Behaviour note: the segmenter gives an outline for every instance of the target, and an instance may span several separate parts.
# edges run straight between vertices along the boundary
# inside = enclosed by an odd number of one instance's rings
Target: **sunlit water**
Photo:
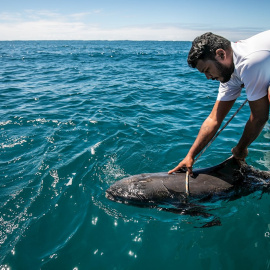
[[[221,226],[201,228],[209,220],[199,216],[194,217],[164,212],[157,209],[139,208],[112,202],[105,198],[105,191],[112,183],[126,176],[146,172],[157,172],[170,170],[184,157],[195,138],[202,122],[209,113],[216,99],[218,83],[206,80],[203,75],[187,66],[186,61],[191,42],[123,42],[44,41],[40,42],[0,42],[0,111],[1,187],[0,242],[1,246],[0,261],[1,269],[211,269],[270,269],[270,197],[268,193],[256,192],[233,201],[219,201],[208,205],[210,213],[220,218]],[[230,157],[230,149],[237,143],[249,114],[249,108],[247,104],[197,162],[196,167],[215,165]],[[261,170],[270,170],[270,129],[268,123],[259,137],[250,147],[248,163]],[[235,104],[233,111],[237,109],[245,98],[245,91]]]

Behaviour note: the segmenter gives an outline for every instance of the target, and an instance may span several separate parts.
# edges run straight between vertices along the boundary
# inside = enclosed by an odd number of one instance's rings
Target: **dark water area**
[[[0,261],[1,269],[208,269],[270,269],[270,197],[268,193],[256,192],[232,201],[224,200],[208,204],[209,212],[220,219],[221,226],[202,228],[210,218],[174,214],[153,209],[142,208],[115,203],[105,198],[105,191],[112,183],[127,176],[142,173],[167,171],[173,168],[186,154],[194,140],[204,119],[208,116],[216,99],[218,83],[206,80],[203,74],[187,66],[186,60],[191,42],[73,41],[18,41],[14,42],[0,42],[0,147],[1,151],[0,162]],[[230,150],[238,142],[249,115],[249,108],[246,104],[194,166],[198,168],[216,165],[230,156]],[[270,170],[270,128],[268,123],[256,141],[250,146],[247,163],[261,170]],[[246,97],[244,89],[242,95],[236,102],[231,113],[237,109]]]

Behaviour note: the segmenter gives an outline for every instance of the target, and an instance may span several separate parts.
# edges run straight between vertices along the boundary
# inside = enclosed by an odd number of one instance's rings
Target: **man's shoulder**
[[[241,61],[248,58],[249,57],[254,54],[259,54],[265,51],[270,51],[270,30],[258,34],[249,38],[245,40],[241,40],[237,42],[232,42],[231,44],[234,55],[234,60],[237,62]]]

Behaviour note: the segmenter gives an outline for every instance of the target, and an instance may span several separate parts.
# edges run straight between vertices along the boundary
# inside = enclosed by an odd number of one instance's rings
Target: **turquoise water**
[[[221,201],[208,204],[210,213],[220,218],[221,226],[201,228],[208,222],[208,218],[179,215],[154,209],[140,208],[116,203],[105,199],[105,190],[114,182],[126,176],[146,172],[157,172],[170,170],[184,157],[195,138],[202,122],[209,113],[216,99],[218,83],[206,80],[203,75],[187,66],[186,59],[191,42],[151,42],[59,41],[19,42],[0,42],[0,110],[1,114],[0,125],[1,135],[0,139],[1,157],[0,199],[1,209],[0,219],[1,269],[183,269],[270,269],[270,197],[268,193],[256,192],[233,201]],[[215,165],[229,157],[231,148],[237,143],[249,114],[249,107],[246,105],[197,162],[195,168]],[[260,170],[270,170],[270,128],[268,123],[259,137],[250,147],[247,162]],[[246,97],[244,92],[233,108],[234,112]]]

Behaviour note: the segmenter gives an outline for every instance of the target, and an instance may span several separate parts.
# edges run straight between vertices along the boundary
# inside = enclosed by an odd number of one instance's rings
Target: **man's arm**
[[[258,136],[262,130],[269,117],[269,102],[267,94],[266,96],[258,100],[254,101],[249,101],[249,103],[251,111],[250,117],[246,125],[242,136],[237,145],[237,146],[232,149],[232,152],[235,158],[240,159],[244,159],[247,155],[248,153],[247,148]]]
[[[192,168],[196,155],[200,153],[200,152],[207,144],[213,137],[216,133],[225,117],[228,113],[234,104],[235,100],[230,101],[216,101],[212,111],[202,125],[198,135],[194,143],[190,149],[186,157],[173,169],[168,172],[169,174],[179,170],[180,168],[185,167],[187,168],[190,174],[192,174]]]

